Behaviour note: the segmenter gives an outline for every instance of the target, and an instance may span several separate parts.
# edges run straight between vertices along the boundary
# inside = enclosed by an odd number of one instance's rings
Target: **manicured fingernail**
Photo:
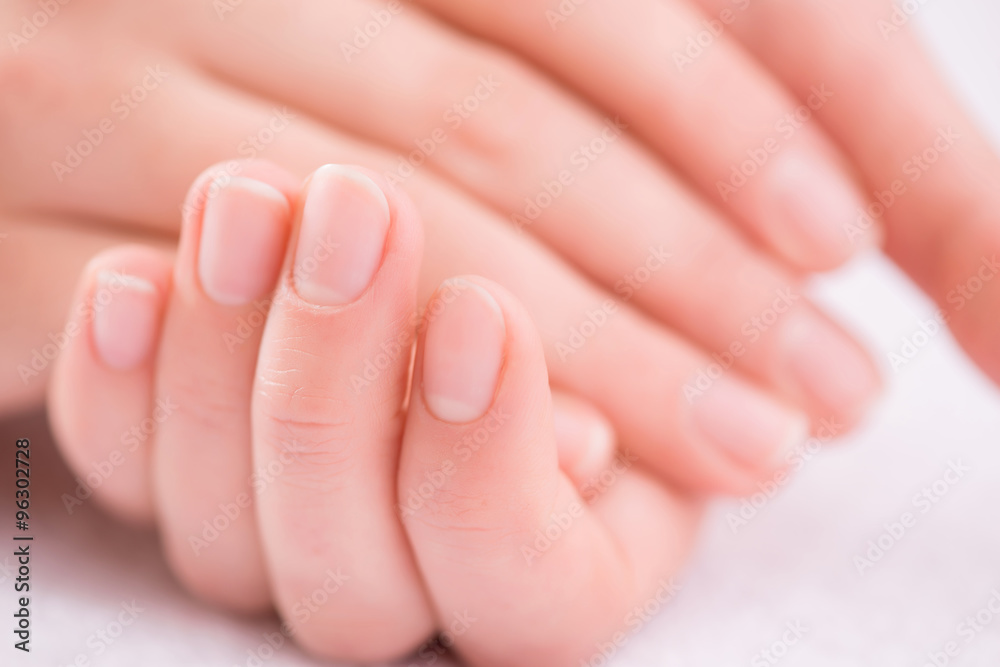
[[[787,231],[786,242],[801,253],[809,255],[836,253],[838,260],[846,259],[856,249],[849,234],[858,211],[864,207],[864,202],[851,181],[825,159],[790,147],[777,157],[769,172],[772,191],[778,203],[776,213]],[[874,242],[877,237],[873,234],[868,240]]]
[[[455,279],[444,284],[429,306],[429,322],[425,338],[423,362],[423,391],[425,404],[433,415],[444,422],[467,423],[484,416],[493,402],[504,354],[506,330],[503,314],[497,302],[484,288],[462,279]]]
[[[801,389],[815,401],[824,406],[826,412],[848,419],[857,419],[881,390],[881,383],[877,370],[864,352],[835,327],[812,313],[798,311],[788,320],[784,334],[784,342],[788,351],[791,374]]]
[[[610,423],[598,412],[592,408],[585,407],[573,399],[558,398],[553,396],[553,416],[555,436],[560,468],[574,479],[581,480],[600,473],[613,458],[615,447],[615,433]]]
[[[93,300],[94,316],[92,323],[93,339],[98,355],[107,366],[119,370],[127,370],[137,367],[148,359],[157,338],[161,311],[161,297],[153,284],[141,278],[112,271],[103,271],[98,274]]]
[[[281,266],[290,212],[287,200],[279,191],[263,182],[237,177],[219,189],[218,194],[206,202],[202,223],[198,263],[199,280],[206,294],[216,303],[227,306],[245,305],[273,290]]]
[[[303,210],[293,274],[296,290],[303,299],[317,305],[336,306],[353,302],[366,291],[382,261],[390,220],[390,211],[386,196],[376,183],[366,176],[352,169],[338,165],[326,165],[315,172],[309,184]]]
[[[722,376],[700,396],[695,399],[692,407],[695,425],[705,437],[727,455],[741,464],[751,467],[762,467],[779,461],[789,449],[805,440],[808,436],[809,424],[807,417],[782,405],[755,388],[738,379]]]

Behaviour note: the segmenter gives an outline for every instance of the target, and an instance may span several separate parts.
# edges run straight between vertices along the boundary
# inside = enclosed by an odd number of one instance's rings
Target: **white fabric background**
[[[1000,665],[1000,616],[968,643],[956,633],[963,619],[986,605],[1000,581],[1000,394],[962,355],[945,332],[935,337],[911,364],[894,374],[887,365],[888,391],[865,428],[815,457],[749,524],[734,534],[725,518],[739,503],[722,503],[713,508],[691,566],[680,578],[684,588],[671,604],[616,655],[615,666],[766,665],[757,652],[781,638],[787,622],[799,622],[808,630],[779,663],[820,667],[838,665],[923,666],[928,651],[940,651],[948,641],[958,640],[961,652],[950,665]],[[54,456],[36,439],[36,540],[33,546],[33,651],[29,659],[9,648],[13,598],[9,550],[0,550],[0,619],[0,664],[70,665],[82,654],[95,666],[246,665],[249,647],[256,647],[275,623],[234,618],[199,605],[183,593],[169,577],[152,535],[138,535],[117,525],[88,505],[69,518],[57,499],[70,480]],[[1000,143],[1000,4],[995,0],[925,0],[918,19],[928,43],[964,99]],[[886,261],[873,255],[816,285],[816,296],[844,319],[884,361],[934,308]],[[905,511],[915,512],[918,522],[862,577],[852,561]],[[960,461],[972,469],[925,515],[913,506],[913,495],[945,474],[950,461]],[[114,620],[123,602],[134,599],[145,611],[101,656],[87,638]],[[318,664],[287,646],[265,663],[274,667]],[[18,436],[41,434],[40,421],[0,427],[4,444]]]

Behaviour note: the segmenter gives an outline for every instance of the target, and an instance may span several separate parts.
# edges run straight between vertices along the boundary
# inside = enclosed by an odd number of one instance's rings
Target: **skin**
[[[2,122],[17,169],[5,170],[0,205],[12,248],[23,247],[3,268],[52,297],[9,331],[9,368],[18,369],[59,330],[75,273],[103,242],[175,235],[182,192],[204,166],[240,153],[260,153],[302,177],[326,161],[364,164],[393,179],[413,197],[427,224],[427,243],[417,296],[422,303],[445,277],[472,271],[510,288],[530,312],[543,339],[552,385],[585,399],[609,417],[619,435],[661,476],[697,492],[744,492],[780,467],[783,448],[802,419],[835,418],[847,428],[859,419],[880,386],[873,365],[859,346],[799,293],[800,266],[826,267],[850,255],[792,263],[774,252],[743,223],[691,186],[680,165],[667,167],[669,155],[606,117],[640,128],[631,111],[645,106],[645,100],[622,98],[623,108],[605,114],[606,100],[593,98],[523,54],[478,42],[428,9],[410,6],[392,19],[392,30],[349,63],[331,36],[306,29],[311,25],[355,26],[371,20],[370,6],[360,3],[243,6],[221,18],[201,3],[146,4],[139,12],[127,2],[64,7],[57,18],[0,67],[8,98]],[[703,391],[690,390],[734,344],[746,344],[717,383],[750,397],[746,414],[765,403],[786,420],[780,437],[717,447],[695,417]],[[49,364],[36,377],[14,372],[3,378],[0,402],[9,411],[40,401]],[[836,397],[805,388],[797,370],[804,355],[820,365],[836,351],[849,360],[812,373],[839,378],[852,368]],[[764,329],[749,324],[768,314],[778,293],[794,294],[793,309]],[[543,203],[553,201],[538,218],[517,228],[509,218],[530,200]],[[398,155],[446,137],[420,155],[428,162],[409,177]],[[102,142],[76,167],[73,150],[96,135]],[[34,237],[53,226],[75,230],[63,243]],[[813,138],[806,143],[825,146],[814,158],[825,163],[840,160],[825,140]],[[92,32],[102,34],[108,49],[96,52],[83,46]],[[261,52],[254,34],[267,25],[274,44]],[[59,258],[46,270],[30,259],[42,250]],[[767,115],[793,98],[769,93]],[[415,79],[393,65],[406,55],[419,75]],[[731,424],[730,440],[754,433]],[[20,6],[9,6],[7,19],[16,26]],[[800,136],[823,135],[816,123]],[[114,125],[110,134],[99,130],[105,117]],[[396,119],[370,109],[397,109]],[[819,338],[806,345],[802,330]],[[572,183],[558,180],[569,169]]]
[[[751,394],[742,411],[716,409],[710,422],[762,405],[840,424],[843,433],[859,420],[880,388],[877,373],[862,348],[799,293],[803,272],[835,267],[861,248],[880,244],[940,305],[959,341],[994,379],[1000,377],[996,351],[998,282],[975,281],[1000,244],[995,217],[1000,164],[905,30],[884,33],[890,3],[871,0],[743,3],[631,0],[626,8],[594,0],[554,19],[543,3],[425,1],[390,11],[364,2],[251,3],[220,10],[200,1],[131,4],[120,0],[64,6],[36,35],[23,26],[37,7],[28,1],[4,4],[0,20],[17,39],[0,58],[0,80],[6,93],[0,124],[9,160],[0,168],[0,218],[5,244],[3,311],[18,314],[2,331],[5,375],[0,378],[0,411],[8,413],[38,405],[45,391],[51,355],[36,356],[62,327],[74,277],[98,248],[128,240],[174,245],[183,191],[205,165],[237,155],[264,155],[301,177],[327,161],[366,164],[411,194],[426,221],[428,242],[417,297],[422,302],[449,275],[472,272],[497,281],[519,296],[540,331],[553,385],[583,398],[604,413],[645,462],[665,479],[696,492],[745,493],[780,467],[785,437],[719,447],[695,417],[705,393],[690,391],[720,364],[727,394]],[[859,208],[892,197],[890,207],[859,223]],[[725,427],[731,442],[752,433],[740,417]],[[781,294],[793,296],[793,307],[766,322]],[[937,154],[926,170],[915,163],[929,150]],[[949,127],[959,139],[934,148]],[[606,320],[600,312],[611,298],[617,312]],[[688,53],[707,28],[709,45]],[[354,28],[378,33],[367,44]],[[733,171],[753,172],[743,183]],[[97,34],[105,48],[89,47]]]
[[[436,630],[452,632],[456,649],[471,665],[569,665],[588,658],[598,642],[635,629],[635,607],[670,594],[670,583],[693,539],[698,505],[662,483],[628,452],[615,459],[610,447],[584,453],[591,466],[573,466],[575,442],[559,441],[542,344],[529,315],[510,293],[489,280],[469,275],[443,284],[421,318],[415,310],[422,231],[416,208],[372,171],[366,194],[356,171],[330,167],[286,195],[277,189],[295,181],[290,174],[259,163],[246,169],[262,180],[233,182],[204,204],[246,234],[256,205],[289,242],[264,244],[267,254],[209,258],[207,213],[191,213],[175,260],[147,246],[128,245],[106,250],[88,264],[77,289],[79,334],[72,339],[55,369],[50,400],[53,427],[67,459],[82,476],[94,461],[109,460],[118,467],[94,492],[115,513],[132,519],[151,508],[171,564],[181,581],[200,597],[247,612],[274,606],[295,638],[310,651],[331,659],[373,662],[399,657],[424,645]],[[359,293],[335,305],[313,303],[296,272],[304,265],[298,243],[308,211],[336,236],[335,222],[367,226],[384,205],[389,223],[376,271]],[[223,341],[249,304],[217,301],[214,266],[232,278],[268,274],[256,287],[273,297],[266,323],[229,354]],[[168,411],[143,447],[122,457],[106,450],[127,422],[140,423],[158,398]],[[437,397],[442,376],[484,396],[477,408],[458,419]],[[417,343],[411,387],[409,354],[394,354],[367,384],[355,385],[358,371],[398,339]],[[343,241],[315,272],[348,262],[356,250]],[[104,345],[108,316],[135,349]],[[333,169],[345,178],[333,199],[316,193]],[[475,363],[451,364],[463,352],[495,362],[477,376]],[[203,521],[222,511],[230,518],[215,536],[205,532]],[[109,271],[126,277],[110,299],[102,297]],[[273,471],[266,484],[252,483],[251,471]],[[210,183],[202,178],[190,196],[193,202]]]
[[[553,27],[541,3],[429,2],[407,7],[350,63],[339,45],[372,20],[372,4],[256,3],[219,16],[204,2],[130,3],[110,1],[65,6],[42,31],[0,58],[0,83],[5,91],[0,128],[9,159],[0,166],[0,218],[3,283],[0,310],[12,319],[1,330],[5,369],[25,364],[61,330],[79,270],[99,249],[128,240],[175,246],[183,191],[205,164],[228,158],[252,136],[249,148],[287,166],[298,179],[328,161],[364,163],[384,175],[399,174],[399,158],[441,128],[448,137],[425,156],[427,165],[402,182],[426,220],[427,242],[416,299],[424,304],[445,277],[471,272],[501,283],[522,301],[541,337],[551,384],[581,396],[610,418],[621,438],[657,477],[699,492],[744,492],[781,465],[769,451],[748,463],[719,453],[694,426],[684,389],[773,304],[776,291],[796,287],[804,271],[832,268],[865,245],[879,244],[941,307],[959,341],[989,375],[1000,380],[997,309],[1000,283],[981,277],[1000,242],[995,216],[1000,170],[995,154],[929,66],[911,35],[879,28],[891,12],[887,2],[774,0],[747,4],[691,65],[673,58],[713,18],[732,8],[720,0],[694,3],[630,2],[627,11],[593,0]],[[869,361],[856,363],[859,392],[825,395],[795,377],[791,342],[804,327],[802,318],[787,315],[736,360],[725,378],[756,389],[778,405],[850,427],[878,389]],[[840,182],[863,205],[895,195],[888,209],[858,229],[857,212],[834,219],[848,243],[802,233],[787,213],[806,186],[788,187],[787,155],[813,167],[814,183]],[[566,358],[557,347],[596,308],[662,244],[675,260],[638,289],[594,339]],[[743,187],[723,198],[717,184],[773,136],[777,123],[809,100],[818,84],[833,92]],[[0,377],[0,410],[9,413],[40,404],[52,364],[43,360],[37,375]],[[801,298],[792,309],[825,329],[812,359],[857,346]],[[52,169],[106,117],[113,118],[114,131],[72,173]],[[518,232],[509,219],[548,192],[566,166],[578,169],[549,207]],[[0,9],[2,25],[17,33],[37,5],[13,1]],[[445,113],[478,90],[480,109],[453,127]],[[296,116],[265,145],[259,132],[283,124],[273,106],[288,106]],[[608,147],[597,157],[578,151],[599,136]],[[137,464],[131,486],[145,489],[149,468]],[[603,118],[616,116],[629,128],[620,136]],[[480,77],[492,75],[502,84],[492,92]],[[151,501],[133,514],[149,518]],[[136,422],[123,418],[115,437]],[[151,91],[131,93],[145,78]],[[120,398],[150,405],[125,391]]]

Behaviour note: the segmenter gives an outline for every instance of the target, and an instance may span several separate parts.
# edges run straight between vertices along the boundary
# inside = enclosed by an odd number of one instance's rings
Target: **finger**
[[[400,465],[400,499],[418,499],[420,504],[405,503],[400,511],[442,628],[449,629],[459,651],[473,665],[511,664],[510,656],[517,656],[518,664],[576,664],[596,640],[612,634],[629,607],[660,578],[671,574],[690,541],[693,524],[684,503],[643,480],[622,481],[613,513],[627,508],[632,518],[589,512],[567,476],[559,470],[550,396],[543,352],[528,316],[508,293],[489,281],[469,277],[446,282],[431,303],[426,329],[418,348],[414,385]],[[537,555],[530,547],[554,520],[560,535]],[[569,608],[559,591],[573,591],[574,603]],[[638,511],[645,530],[635,530]]]
[[[71,51],[46,54],[46,59],[26,57],[17,78],[37,81],[28,91],[18,87],[12,92],[8,107],[11,149],[21,162],[21,169],[1,172],[5,177],[0,193],[7,208],[63,213],[176,236],[180,226],[180,211],[190,186],[209,164],[217,164],[231,177],[239,176],[247,158],[265,157],[303,177],[334,154],[377,157],[377,149],[359,150],[360,144],[344,135],[311,122],[295,110],[279,106],[238,89],[225,86],[181,62],[163,59],[159,54],[136,53],[134,63],[155,61],[156,65],[123,68],[117,63],[92,63],[81,73]],[[65,80],[73,75],[92,88],[78,106],[54,105],[43,115],[36,113],[44,95],[68,95]],[[124,120],[107,115],[107,99],[115,99],[138,86],[147,98]],[[63,157],[82,143],[87,156],[78,162]],[[53,160],[60,165],[71,161],[70,171],[53,173]],[[183,141],[175,135],[178,125],[192,129]],[[108,134],[92,129],[103,122],[113,128]],[[100,141],[96,146],[81,134]]]
[[[807,421],[802,413],[741,378],[739,374],[715,369],[718,362],[632,309],[560,270],[543,248],[498,226],[482,226],[476,243],[462,243],[462,228],[453,228],[447,237],[443,228],[434,229],[426,250],[422,285],[440,284],[449,268],[467,273],[478,272],[495,281],[503,280],[533,315],[545,342],[545,349],[553,383],[594,403],[615,425],[619,437],[657,473],[688,488],[728,493],[745,493],[784,464],[785,452],[804,436]],[[474,210],[459,199],[443,209],[435,198],[418,196],[428,219],[474,220]],[[706,385],[698,379],[711,372]]]
[[[552,391],[554,432],[560,468],[579,488],[600,474],[611,462],[615,454],[617,440],[613,425],[592,404],[574,395],[559,391]]]
[[[277,33],[277,46],[306,64],[294,77],[260,54],[248,36],[252,27],[272,21],[274,8],[259,6],[237,16],[218,41],[202,45],[204,58],[246,84],[410,154],[385,173],[389,179],[410,182],[415,164],[428,162],[499,210],[525,212],[514,217],[522,228],[538,235],[591,278],[682,333],[710,353],[728,355],[734,343],[745,344],[733,365],[810,413],[854,423],[863,415],[880,387],[874,366],[859,345],[798,295],[790,315],[747,344],[744,327],[770,309],[777,296],[797,288],[795,278],[748,245],[726,223],[623,132],[620,123],[606,121],[523,65],[471,44],[411,10],[392,18],[392,38],[381,39],[348,65],[338,60],[333,39],[316,46],[308,36]],[[296,8],[297,21],[314,25],[349,25],[368,16],[368,5],[303,3]],[[456,90],[472,90],[475,111],[441,111]],[[701,141],[705,132],[726,136],[700,121],[696,128],[680,127],[677,134]],[[399,116],[393,123],[354,101],[370,98],[370,107]],[[823,197],[808,195],[825,203],[803,207],[809,211],[833,211]],[[835,240],[850,248],[839,229],[845,218],[835,216]],[[517,134],[497,142],[497,127],[516,128]],[[784,107],[776,102],[759,115],[776,118]],[[404,51],[410,64],[405,73],[393,65]],[[645,273],[641,290],[629,282],[637,270]],[[713,99],[711,86],[702,85],[703,106]],[[462,63],[441,74],[442,63]],[[835,247],[824,237],[818,248]],[[809,179],[827,185],[835,178]],[[425,81],[415,85],[413,71]]]
[[[159,251],[140,246],[120,246],[97,255],[86,267],[75,294],[69,322],[63,332],[64,346],[53,373],[49,398],[50,421],[62,452],[78,479],[74,494],[64,494],[63,503],[70,514],[92,495],[119,517],[144,524],[154,518],[150,468],[151,436],[170,418],[176,407],[170,397],[156,397],[153,385],[153,365],[163,309],[170,287],[170,259]]]
[[[811,81],[821,80],[840,93],[818,113],[821,121],[856,163],[867,185],[868,200],[844,229],[845,237],[863,241],[872,225],[885,225],[887,232],[886,250],[937,302],[962,344],[994,379],[1000,382],[1000,355],[995,342],[1000,334],[1000,281],[992,280],[1000,270],[992,256],[1000,250],[1000,225],[995,212],[1000,208],[1000,163],[990,144],[941,80],[909,29],[907,16],[888,2],[851,1],[838,3],[790,2],[755,3],[748,11],[748,20],[733,26],[737,35],[764,65],[772,69],[800,97],[807,94]],[[701,0],[708,7],[720,6],[721,0]],[[762,25],[774,26],[773,30],[759,30]]]
[[[269,301],[284,256],[293,202],[297,196],[298,179],[265,163],[244,164],[239,177],[227,179],[217,166],[207,171],[191,188],[157,362],[156,383],[158,395],[170,396],[179,406],[174,417],[158,431],[152,460],[162,543],[173,569],[190,590],[216,603],[246,611],[268,608],[270,597],[253,504],[254,470],[251,465],[250,403],[259,343]]]
[[[654,470],[691,488],[732,493],[753,489],[755,480],[772,475],[781,452],[802,424],[774,399],[733,373],[726,374],[727,395],[743,394],[744,414],[769,414],[771,425],[756,430],[732,428],[709,437],[696,422],[713,423],[732,410],[700,402],[698,418],[685,390],[716,362],[676,334],[640,315],[637,306],[648,304],[664,317],[681,299],[677,320],[686,330],[703,327],[717,338],[711,348],[729,355],[732,344],[745,341],[741,329],[751,318],[770,317],[776,289],[787,290],[788,282],[770,276],[762,282],[757,264],[738,243],[715,253],[718,237],[709,229],[678,240],[677,254],[685,260],[674,275],[663,265],[640,290],[612,299],[612,287],[602,291],[528,234],[517,234],[493,211],[426,171],[415,173],[405,184],[427,222],[428,242],[417,296],[424,304],[435,286],[452,274],[475,273],[504,284],[519,297],[532,314],[544,339],[554,383],[590,401],[613,421],[620,436]],[[381,150],[352,141],[300,117],[290,119],[279,133],[268,125],[274,116],[270,106],[194,75],[184,80],[179,72],[172,83],[171,112],[147,107],[152,120],[142,126],[125,126],[87,162],[95,172],[75,172],[89,185],[92,198],[81,204],[99,210],[115,194],[107,186],[130,161],[124,142],[170,146],[169,160],[143,161],[148,177],[133,184],[140,191],[112,214],[143,218],[149,225],[176,226],[177,208],[162,191],[183,191],[205,164],[200,159],[223,160],[254,131],[268,129],[267,156],[302,176],[331,158],[389,170],[393,164]],[[813,387],[846,388],[838,408],[816,412],[854,414],[867,395],[865,362],[836,365],[822,337],[848,351],[839,358],[857,359],[859,352],[821,320],[806,320],[822,336],[818,344],[797,333],[811,327],[793,326],[794,318],[780,318],[787,330],[773,326],[736,360],[741,366],[780,376],[793,393],[809,395],[790,368],[796,355],[821,365],[808,373]],[[632,233],[614,264],[604,267],[612,286],[638,272],[646,272],[650,244],[672,243],[672,232],[654,221],[676,215],[671,203],[650,216],[639,215],[647,227],[625,225],[614,234]],[[576,336],[582,326],[592,334],[590,316],[614,315],[580,345]],[[623,189],[620,198],[628,200],[630,183],[610,177],[598,187]],[[191,140],[175,138],[177,126],[189,127]],[[707,287],[698,299],[686,285],[690,282]],[[730,280],[737,259],[750,262]],[[844,382],[842,369],[862,368]],[[735,306],[733,311],[715,307],[719,301]],[[196,115],[193,109],[212,109],[212,113]],[[707,274],[684,272],[700,266]],[[811,401],[822,406],[828,399],[820,397]],[[745,283],[754,298],[742,293]]]
[[[862,200],[848,163],[820,127],[804,121],[814,110],[804,107],[724,33],[748,3],[727,1],[728,11],[720,17],[704,15],[685,2],[646,0],[596,2],[555,8],[543,1],[513,5],[488,1],[422,0],[422,4],[449,20],[527,56],[600,106],[620,115],[694,183],[709,200],[724,209],[786,261],[804,270],[829,269],[841,263],[856,250],[840,232]],[[820,108],[828,99],[814,96],[809,104]]]
[[[141,243],[167,249],[165,239],[101,227],[81,220],[41,214],[26,214],[0,220],[0,282],[11,287],[0,292],[0,369],[0,419],[12,414],[41,406],[54,362],[67,339],[64,335],[74,287],[78,285],[83,268],[99,252],[111,246],[127,243]]]
[[[272,483],[258,495],[260,526],[277,606],[304,646],[323,656],[367,662],[397,657],[416,646],[434,628],[422,588],[394,509],[396,469],[414,321],[417,278],[422,246],[421,229],[414,209],[395,193],[355,169],[332,165],[321,168],[311,177],[298,212],[298,222],[261,344],[253,402],[254,461],[257,468],[282,467]],[[316,591],[324,591],[324,599],[303,616],[301,610]]]

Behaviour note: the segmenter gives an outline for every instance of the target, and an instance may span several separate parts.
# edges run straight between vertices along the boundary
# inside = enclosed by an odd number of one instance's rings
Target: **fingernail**
[[[462,279],[453,279],[441,287],[429,306],[430,319],[425,337],[423,363],[423,393],[426,406],[433,415],[443,421],[453,423],[468,423],[484,416],[493,402],[504,354],[506,331],[502,310],[489,292],[477,285]],[[442,304],[435,315],[435,302]]]
[[[857,419],[881,390],[881,382],[876,369],[866,354],[841,332],[832,325],[812,313],[798,311],[788,320],[784,334],[784,343],[788,351],[791,374],[801,390],[807,393],[812,399],[825,407],[825,411],[847,419]]]
[[[770,463],[777,463],[787,451],[807,438],[809,430],[809,422],[806,416],[782,405],[755,388],[738,379],[722,376],[703,394],[696,398],[692,407],[694,421],[701,434],[727,455],[739,463],[751,467],[763,467]]]
[[[357,171],[338,165],[326,165],[315,172],[308,187],[297,245],[293,278],[297,292],[304,300],[317,305],[336,306],[353,302],[366,291],[382,261],[390,220],[390,210],[385,194],[374,181]]]
[[[859,210],[864,207],[864,202],[851,181],[825,159],[793,148],[789,148],[776,159],[770,171],[771,187],[777,202],[776,212],[788,233],[784,238],[791,252],[799,255],[814,256],[819,253],[828,256],[832,254],[837,263],[846,259],[856,250],[848,233]],[[876,238],[873,234],[870,239],[873,243]]]
[[[574,399],[553,396],[553,421],[560,468],[574,479],[584,479],[600,473],[613,458],[615,447],[615,432],[610,423],[596,410],[588,407]]]
[[[216,303],[226,306],[245,305],[273,290],[281,266],[288,226],[289,208],[287,200],[279,191],[263,182],[237,177],[219,189],[218,194],[207,201],[203,215],[198,264],[199,279],[206,294]]]
[[[103,271],[98,274],[96,288],[92,301],[94,312],[92,327],[94,343],[99,356],[106,365],[117,370],[129,370],[143,364],[149,357],[157,337],[161,308],[160,295],[153,284],[141,278],[112,271]]]

